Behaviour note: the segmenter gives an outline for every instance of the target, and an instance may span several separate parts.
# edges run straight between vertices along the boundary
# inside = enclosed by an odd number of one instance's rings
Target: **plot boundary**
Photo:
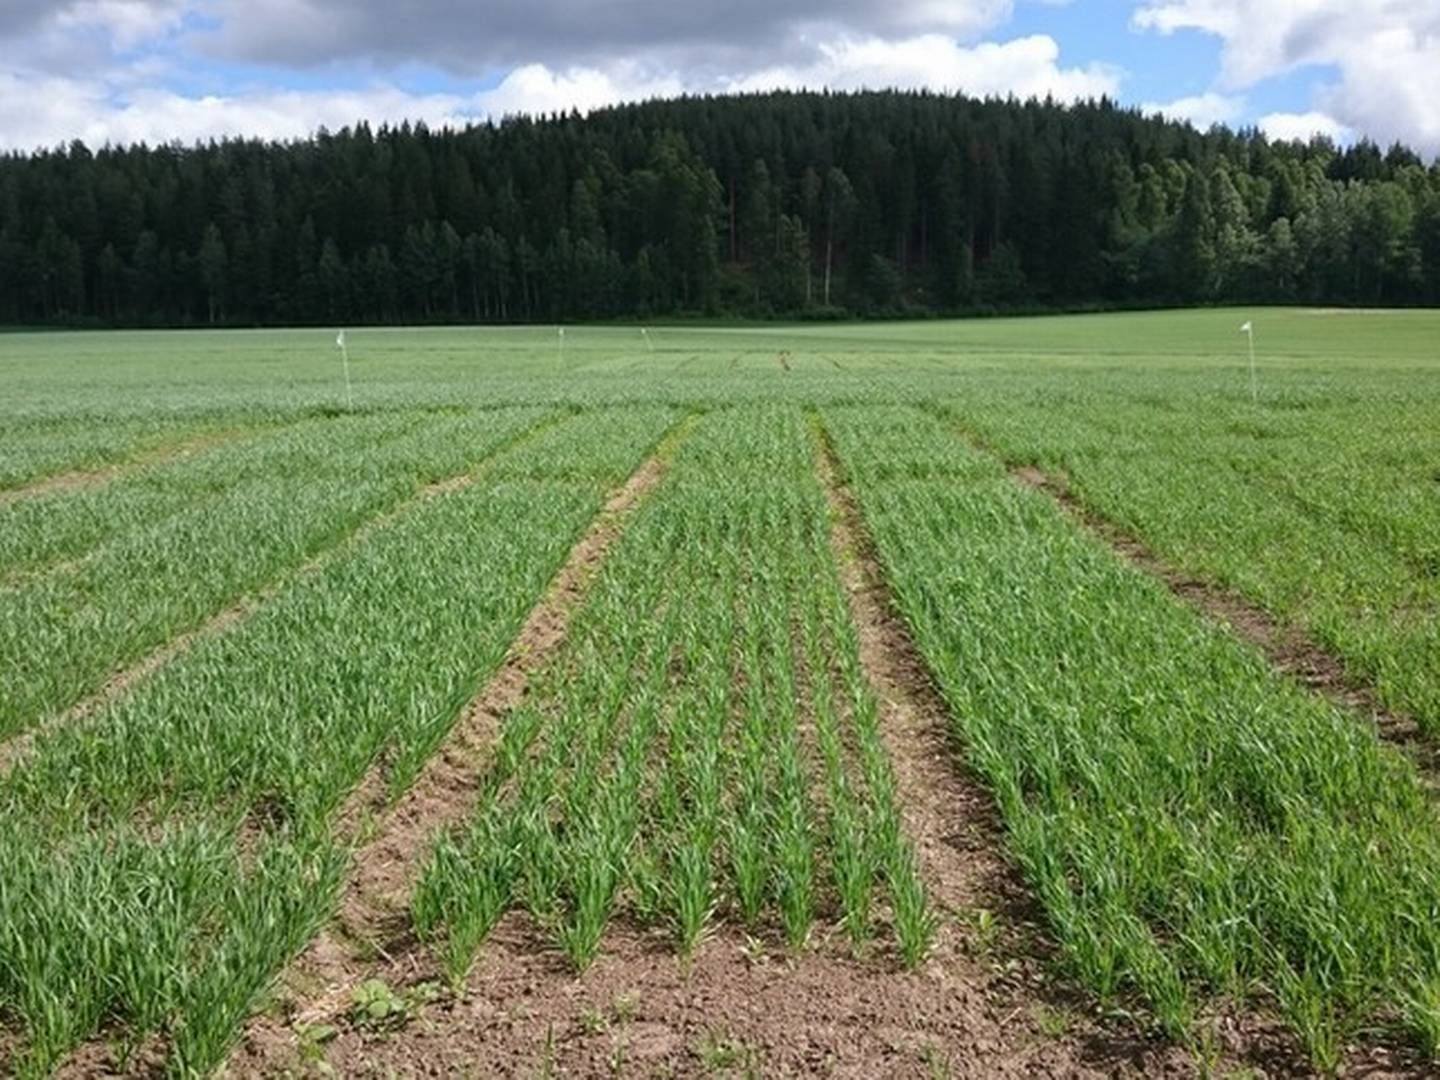
[[[173,442],[165,442],[138,452],[114,463],[93,468],[67,469],[36,478],[19,486],[0,490],[0,507],[55,493],[100,489],[128,474],[148,466],[168,464],[254,434],[271,425],[255,424],[190,436]],[[279,426],[289,426],[288,422]]]
[[[1428,791],[1440,794],[1440,748],[1422,734],[1415,718],[1385,706],[1374,686],[1354,675],[1338,656],[1323,647],[1297,625],[1278,618],[1236,592],[1184,572],[1157,555],[1138,537],[1091,510],[1060,475],[1032,465],[1006,464],[1006,471],[1017,484],[1047,496],[1072,520],[1130,565],[1161,583],[1175,597],[1226,628],[1259,651],[1274,672],[1323,697],[1343,711],[1369,721],[1380,739],[1401,749],[1414,762]],[[975,443],[982,451],[1001,461],[991,450]]]
[[[817,471],[830,511],[830,541],[843,592],[857,632],[862,669],[881,709],[880,730],[897,777],[900,809],[921,865],[922,879],[941,910],[950,914],[983,900],[1017,911],[1033,906],[1003,852],[1002,826],[992,798],[975,777],[966,775],[962,749],[958,747],[947,708],[895,605],[859,508],[823,421],[814,419]],[[941,932],[953,933],[953,919],[944,919]]]
[[[385,937],[404,939],[408,933],[408,895],[428,851],[428,842],[438,830],[464,822],[478,791],[480,772],[476,762],[492,749],[503,715],[523,699],[531,678],[566,640],[570,623],[614,544],[621,538],[627,520],[667,473],[670,459],[699,416],[693,412],[672,425],[649,456],[623,484],[611,492],[523,622],[501,663],[478,693],[460,711],[445,738],[400,798],[387,806],[382,762],[373,766],[338,813],[336,830],[353,842],[364,835],[368,823],[380,818],[372,834],[356,846],[332,921],[342,924],[346,936],[366,940],[385,956]],[[325,983],[325,989],[296,1013],[301,1023],[341,1011],[353,986],[341,956],[343,949],[327,926],[286,970],[305,969],[308,975]],[[252,1020],[236,1045],[243,1046],[270,1028],[291,1028],[293,1020],[279,1025],[267,1016]]]
[[[201,624],[174,637],[140,659],[111,674],[99,688],[71,706],[0,742],[0,779],[31,754],[37,743],[53,732],[86,721],[117,700],[136,685],[170,664],[203,640],[224,634],[255,614],[285,588],[314,576],[332,561],[430,501],[472,486],[499,456],[551,428],[572,414],[562,411],[548,413],[490,451],[470,470],[423,486],[386,509],[362,521],[301,563],[207,618]]]

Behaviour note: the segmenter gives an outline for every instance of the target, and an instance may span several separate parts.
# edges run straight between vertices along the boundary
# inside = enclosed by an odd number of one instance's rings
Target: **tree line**
[[[13,324],[222,325],[564,320],[694,313],[759,317],[917,314],[1052,307],[1253,301],[1353,304],[1440,304],[1440,167],[1399,146],[1272,143],[1257,131],[1198,130],[1101,100],[1072,105],[904,92],[787,93],[687,98],[435,131],[422,125],[358,126],[300,141],[227,140],[192,146],[69,147],[0,157],[0,322]]]

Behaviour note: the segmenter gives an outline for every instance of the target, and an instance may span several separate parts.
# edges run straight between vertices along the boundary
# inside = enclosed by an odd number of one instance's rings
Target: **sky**
[[[1126,105],[1208,125],[1256,126],[1274,138],[1403,141],[1430,158],[1440,154],[1440,0],[585,0],[0,0],[0,149],[29,150],[81,139],[90,145],[183,142],[233,135],[287,139],[353,124],[422,120],[434,127],[679,94],[795,88],[913,88],[1073,100],[1106,94]]]

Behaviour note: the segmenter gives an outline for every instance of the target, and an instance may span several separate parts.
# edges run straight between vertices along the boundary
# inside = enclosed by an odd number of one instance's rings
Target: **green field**
[[[524,918],[540,948],[581,972],[606,954],[607,933],[651,932],[682,965],[703,964],[706,942],[733,940],[785,964],[812,953],[901,980],[945,961],[944,937],[989,922],[988,900],[957,913],[916,838],[914,793],[897,780],[894,744],[831,533],[844,495],[917,660],[917,693],[939,692],[952,738],[946,765],[980,783],[999,814],[998,846],[1039,915],[1035,952],[1104,1017],[1204,1062],[1252,1063],[1262,1040],[1216,1038],[1223,1018],[1276,1026],[1298,1060],[1325,1071],[1386,1047],[1419,1070],[1440,1051],[1440,827],[1424,764],[1440,734],[1440,313],[1264,309],[836,326],[362,330],[348,334],[353,410],[332,330],[0,335],[0,958],[0,1069],[42,1075],[66,1064],[213,1072],[275,999],[273,987],[352,895],[370,850],[498,673],[524,668],[529,689],[496,715],[488,743],[463,761],[464,812],[414,825],[397,919],[445,1000],[462,1000],[498,925]],[[1173,572],[1251,607],[1331,659],[1347,685],[1419,733],[1407,747],[1381,737],[1372,718],[1286,677],[1249,639],[1182,599],[1013,470],[1039,469]],[[596,522],[614,534],[582,575],[558,639],[535,653],[511,645]],[[658,478],[620,512],[605,503],[649,462]],[[1256,322],[1256,397],[1241,322]],[[384,967],[361,942],[346,970]]]

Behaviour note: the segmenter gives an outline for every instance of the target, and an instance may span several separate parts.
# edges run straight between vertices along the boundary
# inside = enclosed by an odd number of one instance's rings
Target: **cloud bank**
[[[1064,34],[1006,31],[1024,5],[1057,0],[737,0],[725,4],[646,0],[409,0],[402,9],[382,0],[0,0],[0,149],[30,149],[80,138],[91,144],[186,141],[231,135],[289,138],[358,121],[458,124],[516,113],[580,109],[657,96],[780,88],[908,88],[1071,100],[1105,94],[1125,100],[1124,51],[1157,47],[1157,37],[1189,32],[1217,38],[1220,56],[1212,85],[1141,107],[1198,124],[1255,123],[1274,137],[1406,140],[1428,154],[1440,153],[1440,0],[1141,0],[1129,13],[1130,31],[1100,39],[1116,58],[1068,60]],[[1313,69],[1318,83],[1309,99],[1257,116],[1248,109],[1251,89],[1298,69]]]
[[[1222,42],[1220,84],[1231,89],[1243,89],[1300,68],[1314,67],[1331,75],[1315,92],[1311,110],[1299,113],[1275,113],[1261,119],[1261,126],[1282,138],[1316,131],[1337,136],[1356,131],[1382,143],[1402,140],[1429,154],[1440,153],[1440,0],[1164,0],[1141,5],[1132,19],[1136,28],[1166,34],[1190,29],[1215,36]]]
[[[1036,34],[1005,41],[978,40],[1012,16],[1011,0],[736,0],[726,5],[614,0],[578,13],[573,0],[496,0],[480,9],[470,0],[413,0],[398,19],[392,4],[366,0],[16,0],[0,18],[0,44],[30,58],[25,65],[0,66],[0,147],[29,148],[79,138],[90,144],[184,141],[242,134],[288,139],[366,119],[376,123],[421,120],[436,127],[516,114],[590,109],[618,102],[684,93],[811,87],[959,90],[978,95],[1052,96],[1067,100],[1118,91],[1119,69],[1106,65],[1066,66],[1055,38]],[[482,83],[484,88],[465,92],[408,90],[396,73],[415,66],[446,72],[446,83]],[[238,72],[210,87],[177,89],[176,82],[204,83],[206,69]],[[358,73],[362,84],[333,88],[325,83]]]

